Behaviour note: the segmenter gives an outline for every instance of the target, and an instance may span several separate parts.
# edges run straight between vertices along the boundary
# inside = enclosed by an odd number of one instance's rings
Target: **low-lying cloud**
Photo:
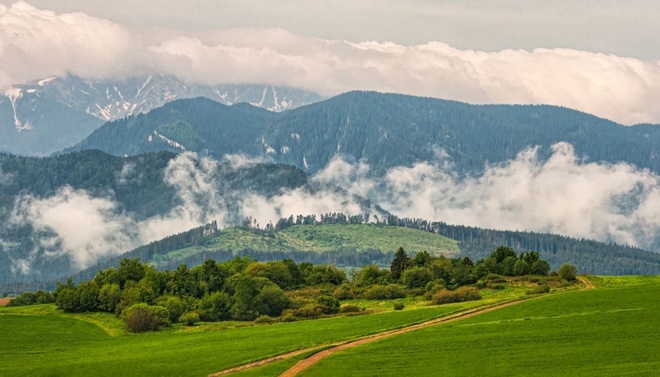
[[[6,88],[32,80],[69,73],[90,78],[120,78],[144,72],[171,74],[188,81],[209,84],[234,83],[259,83],[290,86],[330,95],[356,89],[394,92],[459,100],[474,103],[542,103],[570,107],[628,124],[660,121],[660,110],[656,105],[660,97],[660,62],[568,49],[503,50],[498,52],[460,50],[439,41],[407,46],[390,42],[327,40],[296,35],[281,29],[244,29],[211,31],[199,36],[145,35],[120,24],[79,13],[56,13],[35,8],[25,2],[18,2],[8,7],[0,6],[0,88]]]
[[[16,225],[31,225],[34,230],[34,243],[45,251],[45,257],[68,256],[77,268],[89,267],[102,258],[119,255],[144,244],[217,220],[222,227],[227,216],[223,198],[218,195],[213,176],[214,162],[208,159],[197,159],[197,155],[185,153],[170,161],[164,173],[165,183],[174,187],[179,201],[165,216],[156,216],[143,220],[136,220],[135,214],[118,212],[118,206],[112,199],[101,197],[94,197],[84,190],[75,190],[68,186],[61,188],[54,196],[40,199],[30,195],[20,197],[15,204],[11,222]],[[28,273],[29,260],[16,259],[14,263],[17,271]],[[131,169],[125,167],[115,175],[120,182],[125,178],[126,171]],[[34,259],[37,255],[33,252],[28,259]]]
[[[448,157],[440,155],[436,162],[419,162],[410,167],[391,168],[382,178],[372,178],[369,173],[369,166],[363,162],[350,162],[340,157],[334,159],[311,180],[318,182],[337,185],[351,194],[367,198],[400,217],[423,218],[429,220],[503,230],[522,230],[560,234],[568,236],[630,245],[650,249],[657,248],[660,240],[660,176],[626,163],[613,164],[586,162],[576,155],[571,144],[562,142],[552,146],[552,155],[546,161],[539,158],[539,148],[530,148],[520,153],[515,159],[502,164],[487,167],[482,175],[462,178],[454,171]],[[251,214],[262,222],[274,218],[269,204],[278,202],[276,198],[255,206]],[[336,202],[336,208],[346,208],[345,203]],[[309,210],[313,207],[301,206]]]
[[[369,166],[363,162],[350,162],[340,157],[336,158],[310,180],[317,189],[296,188],[268,197],[251,192],[231,192],[217,176],[218,162],[185,152],[169,162],[164,175],[165,182],[176,189],[179,202],[166,215],[137,220],[134,214],[117,212],[118,205],[110,199],[94,197],[85,191],[64,187],[54,196],[47,198],[24,196],[17,200],[12,218],[15,224],[30,224],[35,230],[35,243],[46,251],[46,257],[68,255],[77,268],[88,267],[104,257],[119,255],[136,247],[216,220],[221,227],[233,225],[250,216],[262,226],[288,216],[342,212],[349,215],[377,213],[361,204],[358,197],[366,198],[399,216],[505,230],[522,230],[555,233],[574,237],[626,244],[649,249],[658,246],[660,230],[660,176],[625,163],[611,164],[584,162],[567,142],[553,145],[550,159],[540,160],[537,147],[519,153],[516,159],[494,166],[487,166],[483,175],[464,178],[452,171],[446,156],[439,154],[438,162],[419,162],[410,167],[395,167],[379,178],[371,177]],[[243,156],[224,159],[223,168],[235,169],[253,163]],[[35,255],[14,261],[14,270],[26,274]]]

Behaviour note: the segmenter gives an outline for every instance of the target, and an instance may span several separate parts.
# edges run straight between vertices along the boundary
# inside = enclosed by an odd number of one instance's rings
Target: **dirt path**
[[[0,298],[0,307],[2,306],[6,306],[9,302],[9,301],[13,300],[10,298]]]
[[[352,341],[342,342],[299,350],[225,370],[209,375],[211,377],[226,375],[240,371],[264,365],[273,362],[296,356],[326,347],[330,347],[300,361],[291,368],[280,375],[280,377],[292,377],[328,356],[343,350],[389,337],[440,324],[453,322],[518,304],[525,301],[536,298],[545,297],[545,295],[534,297],[522,298],[489,306],[472,309],[398,329],[385,331],[380,333],[368,336]],[[588,280],[579,276],[578,280],[585,286],[580,290],[587,290],[594,289],[594,285]]]
[[[400,329],[385,332],[340,345],[336,347],[327,349],[317,353],[299,362],[291,368],[280,375],[280,377],[292,377],[304,370],[315,364],[325,357],[344,350],[392,336],[439,324],[452,322],[468,318],[518,304],[529,299],[524,298],[484,308],[479,308],[414,325]],[[588,280],[580,277],[579,279],[585,286],[580,290],[587,290],[594,289],[594,285]],[[537,296],[533,298],[544,297],[545,296]]]
[[[322,348],[324,346],[319,346],[317,347],[309,348],[295,351],[279,355],[247,364],[225,370],[209,375],[209,377],[215,377],[229,374],[257,367],[277,361],[293,357]]]
[[[582,277],[578,277],[577,279],[582,282],[582,283],[586,286],[580,289],[582,290],[587,290],[594,289],[595,287],[592,282],[587,279]]]
[[[346,349],[354,347],[389,337],[402,334],[416,330],[444,323],[448,323],[482,314],[520,303],[527,299],[519,299],[521,300],[512,301],[484,308],[478,308],[448,316],[432,320],[418,324],[395,330],[388,331],[339,345],[335,347],[324,350],[313,355],[299,362],[291,368],[280,375],[280,377],[292,377],[320,361],[322,359],[335,353],[340,352]]]

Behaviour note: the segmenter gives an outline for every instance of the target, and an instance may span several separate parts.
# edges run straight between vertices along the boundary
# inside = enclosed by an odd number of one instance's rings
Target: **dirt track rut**
[[[280,377],[292,377],[315,364],[324,358],[338,352],[354,347],[389,337],[432,326],[457,321],[493,311],[518,304],[535,298],[544,297],[544,295],[530,298],[523,298],[486,307],[475,308],[432,320],[398,329],[386,331],[351,341],[309,348],[295,351],[222,371],[209,375],[209,377],[215,377],[225,375],[260,366],[273,362],[293,357],[325,347],[330,347],[314,354],[298,362],[292,367],[280,375]],[[587,290],[594,289],[594,285],[587,279],[580,277],[577,279],[585,286],[580,290]]]

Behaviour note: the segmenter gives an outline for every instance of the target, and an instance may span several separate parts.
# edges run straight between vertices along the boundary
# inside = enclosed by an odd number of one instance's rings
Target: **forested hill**
[[[101,259],[105,255],[117,255],[141,244],[141,223],[158,220],[169,226],[188,228],[188,221],[197,222],[213,209],[212,205],[224,205],[221,211],[228,221],[234,218],[238,223],[242,218],[238,209],[231,206],[238,196],[253,193],[267,198],[283,190],[298,188],[307,184],[308,175],[293,166],[272,164],[237,165],[227,162],[202,161],[168,152],[160,152],[125,158],[113,156],[99,151],[83,151],[54,157],[23,157],[0,154],[0,283],[40,280],[50,280],[79,270],[72,263],[71,257],[80,253]],[[106,230],[116,228],[119,234]],[[118,249],[118,244],[131,246]]]
[[[574,146],[578,155],[590,161],[627,162],[660,173],[660,125],[625,126],[571,109],[542,105],[474,105],[436,99],[370,92],[349,92],[318,103],[277,114],[271,113],[246,105],[229,107],[203,99],[180,100],[149,113],[106,124],[72,150],[98,149],[120,156],[159,150],[179,151],[192,150],[216,156],[239,152],[252,155],[269,156],[278,162],[291,164],[310,172],[315,172],[324,167],[335,155],[340,154],[366,160],[377,175],[392,167],[436,159],[441,148],[450,156],[459,172],[480,172],[486,162],[497,163],[513,158],[521,151],[531,146],[541,146],[540,157],[546,157],[551,153],[550,146],[563,140]]]
[[[193,151],[219,158],[227,154],[238,154],[259,155],[262,149],[257,141],[261,136],[268,123],[277,117],[276,113],[243,103],[227,106],[205,98],[198,98],[174,101],[145,114],[141,114],[110,122],[98,129],[76,146],[69,148],[65,152],[96,149],[118,156],[133,155],[158,151],[169,151],[174,152]]]
[[[444,255],[450,257],[468,256],[474,261],[485,258],[500,245],[508,246],[519,252],[535,250],[556,269],[565,262],[576,265],[580,273],[610,275],[660,275],[660,254],[631,247],[542,233],[501,231],[454,225],[417,219],[408,219],[389,216],[385,223],[365,223],[363,216],[347,216],[335,213],[321,216],[300,216],[282,219],[271,227],[260,229],[248,225],[220,230],[213,224],[193,229],[138,248],[128,253],[92,267],[75,275],[77,281],[92,279],[96,272],[117,265],[122,258],[139,258],[163,269],[172,269],[182,263],[192,266],[201,264],[207,258],[223,261],[239,256],[264,261],[290,258],[298,262],[327,263],[343,266],[359,267],[369,264],[376,264],[385,267],[389,266],[396,248],[401,246],[410,253],[427,251],[434,255]]]

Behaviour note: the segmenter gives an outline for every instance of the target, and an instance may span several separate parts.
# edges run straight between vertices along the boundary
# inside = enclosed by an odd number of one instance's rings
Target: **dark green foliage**
[[[291,306],[290,300],[284,295],[284,291],[276,285],[270,284],[262,288],[256,298],[257,301],[262,308],[260,313],[275,317],[280,315],[283,311]]]
[[[431,301],[435,305],[468,301],[478,300],[481,299],[481,296],[476,288],[470,287],[461,287],[454,291],[447,290],[445,289],[441,290],[432,296]]]
[[[577,269],[575,266],[568,263],[565,263],[559,268],[558,273],[559,277],[568,281],[572,281],[576,280],[577,274]]]
[[[186,312],[182,314],[179,318],[179,322],[180,322],[188,326],[193,326],[199,322],[200,321],[200,317],[197,312],[193,311],[191,312]]]
[[[343,271],[339,270],[334,266],[328,265],[325,266],[321,265],[316,265],[302,272],[306,277],[306,281],[308,285],[329,284],[338,285],[345,281],[346,281],[346,275]]]
[[[399,247],[396,252],[393,260],[390,266],[391,277],[393,281],[399,281],[404,270],[408,267],[409,259],[405,251],[402,247]]]
[[[256,277],[258,276],[267,278],[276,284],[281,288],[285,289],[294,287],[297,283],[291,274],[290,266],[282,262],[270,262],[264,263],[254,262],[245,269],[245,274]]]
[[[46,304],[55,302],[55,299],[52,293],[40,290],[34,293],[30,292],[25,292],[10,301],[6,306],[20,306]]]
[[[400,302],[398,302],[394,304],[393,309],[398,311],[399,310],[403,310],[405,307],[404,303]]]
[[[423,288],[434,279],[433,275],[429,268],[423,267],[411,267],[413,268],[406,269],[403,274],[401,279],[402,283],[410,288]]]
[[[332,296],[324,295],[320,295],[317,299],[317,304],[324,306],[323,313],[326,314],[334,314],[339,312],[340,307],[340,303],[338,299]]]
[[[491,253],[490,257],[494,258],[496,263],[500,263],[504,262],[506,258],[517,258],[517,255],[515,251],[511,248],[501,245],[497,247],[497,249],[492,252]]]
[[[134,332],[156,331],[162,326],[169,324],[169,319],[170,315],[166,308],[159,306],[150,306],[144,303],[139,303],[129,307],[122,312],[121,317],[125,323],[129,331]]]
[[[391,274],[388,270],[379,268],[375,265],[367,265],[362,268],[359,272],[357,276],[356,281],[357,285],[362,286],[367,286],[375,284],[386,284],[390,279]]]
[[[494,248],[503,246],[521,251],[528,250],[537,250],[542,258],[549,262],[551,268],[558,268],[562,263],[566,262],[576,265],[582,273],[606,275],[655,275],[660,274],[660,254],[647,251],[632,247],[605,243],[589,240],[572,238],[558,235],[527,232],[492,230],[466,226],[451,225],[441,222],[432,222],[421,219],[399,218],[395,216],[388,216],[387,224],[417,229],[441,235],[458,241],[462,254],[466,255],[475,260],[486,258],[491,254]],[[545,270],[545,266],[541,266],[540,272]]]
[[[164,307],[168,310],[169,314],[169,319],[172,324],[178,322],[181,316],[185,311],[185,307],[180,298],[173,296],[167,297],[163,296],[157,301],[158,305]]]
[[[375,285],[366,290],[363,294],[364,299],[374,300],[393,299],[401,298],[405,297],[405,293],[399,286],[392,284],[386,286],[380,285]]]
[[[205,294],[200,301],[198,307],[198,312],[201,319],[205,321],[216,321],[231,319],[230,310],[233,305],[233,301],[229,294],[225,292],[214,292]]]

